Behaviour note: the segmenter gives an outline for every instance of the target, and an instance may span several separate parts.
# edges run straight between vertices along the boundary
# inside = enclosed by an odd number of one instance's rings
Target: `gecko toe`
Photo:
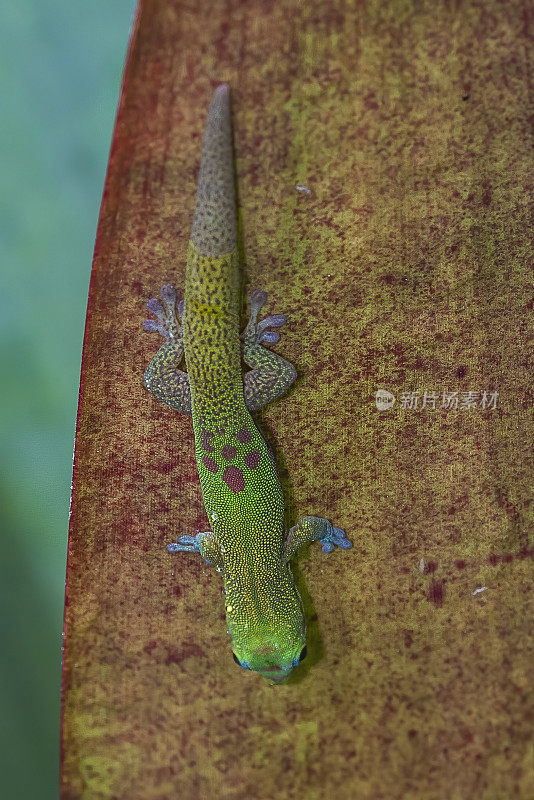
[[[181,342],[181,327],[177,317],[177,313],[180,321],[183,313],[183,300],[176,304],[177,297],[175,288],[171,284],[163,285],[160,293],[163,303],[157,298],[152,298],[147,301],[146,306],[149,312],[153,313],[157,317],[157,321],[148,319],[143,322],[143,327],[147,331],[160,333],[164,338],[173,342]]]
[[[275,315],[271,315],[260,321],[256,327],[256,340],[259,344],[261,342],[274,343],[278,342],[280,338],[280,334],[276,331],[270,331],[266,328],[273,327],[281,327],[286,321],[285,315],[281,314],[277,314]]]
[[[251,302],[259,306],[259,307],[263,306],[267,299],[267,294],[264,290],[258,289],[254,290],[251,296]]]
[[[184,535],[179,538],[177,542],[168,544],[167,547],[167,551],[171,553],[174,552],[186,551],[187,552],[197,552],[198,548],[197,541],[195,536],[188,535]]]
[[[163,318],[165,312],[164,311],[163,307],[160,302],[157,298],[152,298],[147,301],[146,306],[147,310],[155,314],[159,317]]]
[[[332,539],[337,546],[343,549],[349,549],[353,546],[351,541],[347,538],[345,532],[341,529],[333,527],[332,535]]]
[[[352,548],[353,546],[352,542],[346,538],[342,538],[344,539],[337,539],[335,540],[335,544],[342,549],[346,550]]]
[[[345,550],[352,548],[353,544],[346,536],[344,530],[332,526],[331,531],[321,539],[322,549],[323,553],[329,553],[333,551],[336,546]]]
[[[263,342],[272,343],[277,343],[280,339],[280,334],[275,331],[263,331],[259,336],[257,340],[259,343]]]
[[[167,284],[162,286],[161,291],[161,296],[165,303],[170,304],[174,304],[176,301],[176,292],[175,287],[171,284]]]
[[[164,326],[158,321],[150,319],[145,319],[143,322],[143,327],[145,331],[150,332],[157,332],[165,338],[168,338],[168,334]]]
[[[267,295],[265,291],[261,290],[255,290],[252,294],[250,300],[251,314],[251,318],[255,321],[260,310],[267,300]]]
[[[283,314],[275,314],[267,317],[262,320],[258,323],[258,328],[275,327],[280,327],[285,324],[286,320],[286,316]]]

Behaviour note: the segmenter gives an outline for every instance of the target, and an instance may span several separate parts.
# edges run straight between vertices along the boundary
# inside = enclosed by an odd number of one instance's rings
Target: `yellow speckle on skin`
[[[230,605],[229,604],[226,608],[226,612],[229,613],[233,610],[233,607]]]

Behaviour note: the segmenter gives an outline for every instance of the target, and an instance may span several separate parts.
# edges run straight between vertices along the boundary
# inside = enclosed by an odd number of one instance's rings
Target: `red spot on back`
[[[218,471],[218,467],[216,463],[213,459],[208,456],[203,456],[202,458],[202,462],[206,469],[208,469],[210,472],[215,473]]]
[[[244,456],[244,461],[245,465],[251,469],[255,469],[258,465],[261,458],[261,453],[258,451],[251,451]]]
[[[231,460],[235,458],[237,453],[237,448],[232,445],[225,445],[222,449],[221,453],[222,457],[226,460]]]
[[[242,428],[237,432],[236,437],[239,442],[245,444],[249,443],[252,439],[252,434],[248,428]]]
[[[245,483],[242,470],[232,465],[226,468],[223,474],[223,480],[230,489],[235,493],[245,490]]]
[[[201,443],[202,441],[202,448],[207,452],[213,452],[214,448],[211,442],[211,439],[215,434],[211,431],[206,430],[202,432]]]

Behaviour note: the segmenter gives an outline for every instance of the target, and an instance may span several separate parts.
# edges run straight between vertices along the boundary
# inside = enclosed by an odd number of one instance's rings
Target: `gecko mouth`
[[[285,680],[290,674],[290,670],[285,670],[279,667],[273,666],[267,666],[258,671],[267,679],[272,682],[279,683]]]

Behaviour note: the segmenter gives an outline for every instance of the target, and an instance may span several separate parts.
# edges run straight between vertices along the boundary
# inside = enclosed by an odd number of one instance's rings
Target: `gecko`
[[[305,516],[285,533],[283,496],[274,458],[251,414],[286,392],[297,378],[295,366],[264,345],[279,341],[278,330],[286,321],[283,314],[272,314],[258,322],[258,315],[268,296],[259,289],[251,294],[249,319],[241,336],[240,331],[240,278],[237,239],[232,136],[228,84],[222,84],[215,90],[209,106],[203,140],[195,210],[187,253],[184,298],[179,301],[173,284],[161,287],[161,299],[151,298],[146,307],[155,317],[144,321],[144,330],[158,332],[165,339],[144,373],[144,385],[154,396],[176,410],[192,416],[196,459],[203,501],[211,530],[183,536],[167,547],[168,551],[198,553],[223,575],[227,629],[231,637],[234,660],[244,669],[255,671],[275,684],[284,682],[306,655],[306,629],[302,604],[290,567],[290,560],[304,543],[320,540],[323,552],[353,547],[343,531],[324,518]],[[241,358],[249,369],[243,372]]]

